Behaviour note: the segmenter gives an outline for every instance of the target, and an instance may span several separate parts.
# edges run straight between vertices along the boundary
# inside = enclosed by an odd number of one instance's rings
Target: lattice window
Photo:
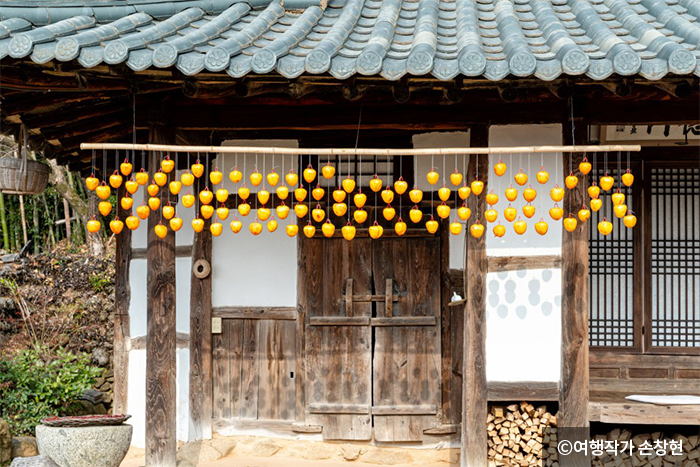
[[[608,193],[601,191],[600,197],[604,206],[597,212],[592,212],[588,225],[589,231],[589,291],[590,297],[589,320],[589,342],[592,347],[632,347],[636,345],[635,334],[634,294],[642,292],[635,290],[634,271],[635,267],[634,248],[634,236],[640,227],[633,229],[626,228],[621,220],[615,216],[612,210],[611,194],[618,189],[618,184]],[[613,232],[607,236],[600,235],[596,226],[605,217],[613,223]],[[619,188],[626,196],[626,203],[631,210],[635,211],[633,190],[620,184]],[[605,173],[601,167],[595,172],[591,172],[591,177],[598,181]],[[617,169],[608,169],[609,174],[618,182],[622,174]]]
[[[651,347],[700,347],[700,170],[696,167],[677,168],[661,167],[650,167],[650,228],[651,234],[650,283],[651,292],[648,296],[651,316]]]

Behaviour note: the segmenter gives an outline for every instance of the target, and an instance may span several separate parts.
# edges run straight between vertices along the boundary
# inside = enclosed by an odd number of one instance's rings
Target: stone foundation
[[[251,436],[237,436],[223,437],[216,434],[214,439],[182,444],[178,452],[178,467],[193,467],[199,463],[215,461],[225,458],[248,457],[289,459],[292,466],[295,459],[319,461],[351,462],[378,465],[418,465],[422,466],[459,465],[459,448],[438,446],[432,448],[379,446],[362,443],[312,441]],[[129,457],[138,456],[143,450],[132,448]]]

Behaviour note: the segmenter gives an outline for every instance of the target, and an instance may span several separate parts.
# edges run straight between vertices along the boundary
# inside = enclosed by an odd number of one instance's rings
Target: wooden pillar
[[[485,320],[487,265],[486,248],[486,233],[479,239],[474,238],[467,229],[466,238],[464,281],[465,299],[463,377],[461,438],[461,467],[483,467],[487,465],[487,390],[485,360]],[[483,225],[487,225],[483,215],[486,208],[485,196],[487,192],[489,167],[488,155],[470,156],[467,174],[467,182],[475,180],[477,175],[486,184],[482,196],[471,195],[466,201],[472,212],[471,221],[479,220]],[[488,147],[488,126],[471,127],[471,138],[470,145],[474,147]]]
[[[126,414],[128,407],[128,375],[130,340],[130,319],[129,315],[130,297],[131,292],[129,279],[130,273],[131,247],[131,230],[125,226],[120,234],[116,236],[116,245],[115,266],[116,270],[115,285],[114,349],[113,363],[114,379],[113,414]],[[117,216],[123,223],[130,213],[122,208],[119,200],[127,193],[123,184],[117,191]]]
[[[168,227],[168,235],[163,239],[158,238],[154,231],[155,226],[163,219],[158,211],[151,213],[148,219],[147,250],[147,338],[146,347],[147,353],[146,376],[146,466],[151,467],[171,467],[176,465],[176,292],[175,234]],[[153,143],[170,144],[175,143],[171,132],[163,124],[153,124],[148,140]],[[148,157],[148,167],[151,174],[160,167],[160,155],[152,152]],[[160,190],[161,204],[167,203],[169,191],[167,185]]]
[[[212,237],[209,231],[211,219],[204,219],[205,227],[201,233],[195,233],[192,250],[192,267],[190,302],[190,373],[189,380],[190,440],[210,439],[212,435],[212,352],[211,348],[212,286],[211,268],[209,274],[202,278],[198,272],[207,266],[211,267],[212,255]],[[207,183],[206,175],[195,180],[194,192],[197,193],[204,189]]]
[[[588,225],[580,222],[574,232],[563,230],[562,249],[562,304],[561,315],[562,337],[561,372],[558,425],[560,432],[559,440],[575,441],[589,438],[589,420],[588,416],[589,388],[588,291]],[[574,190],[565,189],[564,209],[569,211],[575,216],[583,204],[587,204],[588,177],[581,174],[578,167],[584,156],[582,153],[563,154],[563,177],[568,176],[571,171],[580,179]],[[583,120],[574,119],[574,140],[572,140],[571,107],[569,107],[563,130],[563,144],[585,144],[587,140],[587,126]],[[590,467],[590,461],[586,455],[560,456],[560,466],[565,467]]]

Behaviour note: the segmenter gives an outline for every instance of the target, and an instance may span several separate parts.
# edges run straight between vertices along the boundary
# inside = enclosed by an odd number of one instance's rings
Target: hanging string
[[[466,152],[463,156],[463,178],[465,186],[467,182],[467,172],[468,174],[467,167],[467,159]]]
[[[431,203],[430,207],[431,215],[431,220],[434,219],[434,194],[435,190],[431,187],[430,189],[431,197]],[[434,155],[431,155],[431,171],[435,170],[434,169]]]
[[[415,156],[413,156],[413,169],[414,187],[416,187],[417,189],[418,184],[418,180],[417,161],[417,157]]]
[[[399,156],[399,179],[402,179],[403,169],[402,170],[403,157],[405,156]],[[402,219],[402,199],[403,195],[399,194],[398,196],[399,200],[399,219]]]
[[[169,189],[167,189],[167,184],[165,190],[159,190],[161,194],[161,204],[163,204],[162,195],[163,191],[165,191],[166,201],[167,199],[167,204],[170,205],[170,196],[171,194]],[[168,151],[167,157],[170,157],[170,153]],[[161,207],[161,211],[162,213],[162,209]]]
[[[203,175],[205,178],[205,190],[209,188],[208,185],[209,181],[210,165],[210,161],[209,154],[205,152],[204,156],[205,160],[205,171]]]
[[[91,173],[94,178],[96,168],[95,167],[96,152],[94,148],[92,151],[91,160]]]
[[[102,175],[102,179],[106,182],[107,178],[107,154],[106,150],[103,149],[102,159],[103,161]]]
[[[132,110],[132,118],[133,122],[132,137],[132,142],[135,146],[136,142],[136,94],[132,92],[132,103],[133,101]],[[132,158],[131,162],[135,165],[135,150],[132,150],[131,153]]]
[[[311,183],[309,183],[308,196],[308,209],[309,223],[311,223],[312,217],[312,188]],[[299,182],[301,184],[302,177],[300,177]],[[303,175],[303,168],[301,172],[301,175]]]
[[[442,175],[443,185],[446,185],[446,180],[445,176],[446,168],[446,157],[443,153],[442,167],[441,172],[442,170]]]

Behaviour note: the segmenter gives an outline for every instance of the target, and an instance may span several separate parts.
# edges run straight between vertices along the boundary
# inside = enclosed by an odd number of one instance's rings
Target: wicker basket
[[[132,416],[130,415],[118,414],[120,415],[99,415],[77,416],[56,417],[46,418],[41,420],[41,423],[46,426],[55,427],[77,427],[100,426],[106,426],[121,425]]]
[[[40,193],[46,188],[48,182],[49,170],[48,166],[32,160],[25,160],[18,158],[7,158],[0,158],[0,189],[3,193],[12,194],[32,195]]]

